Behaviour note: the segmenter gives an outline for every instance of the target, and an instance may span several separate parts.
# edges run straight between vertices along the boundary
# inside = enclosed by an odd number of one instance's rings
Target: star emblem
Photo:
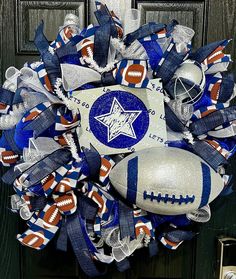
[[[123,135],[132,138],[136,139],[137,138],[132,124],[138,117],[142,112],[141,110],[125,110],[121,105],[118,100],[114,97],[110,111],[111,112],[98,116],[94,117],[94,118],[108,128],[107,139],[108,142],[112,141],[120,135]]]

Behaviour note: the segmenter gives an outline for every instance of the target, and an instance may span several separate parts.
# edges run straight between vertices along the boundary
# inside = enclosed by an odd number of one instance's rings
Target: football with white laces
[[[135,65],[130,65],[127,69],[127,70],[123,72],[124,78],[125,76],[125,80],[129,83],[137,84],[142,82],[146,75],[146,70],[144,66],[142,65],[137,64]]]
[[[144,210],[158,214],[173,215],[185,214],[191,212],[208,204],[218,196],[224,187],[224,182],[221,176],[217,173],[206,163],[198,156],[188,151],[181,149],[169,147],[154,147],[136,152],[128,156],[117,164],[112,170],[109,176],[111,182],[115,189],[126,199],[131,203],[136,205]]]

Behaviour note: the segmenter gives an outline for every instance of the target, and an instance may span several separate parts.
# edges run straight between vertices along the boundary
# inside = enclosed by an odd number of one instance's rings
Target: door
[[[208,223],[199,227],[200,234],[192,241],[186,242],[175,251],[171,251],[161,247],[157,257],[149,259],[145,250],[139,251],[132,259],[132,269],[124,273],[119,273],[114,266],[110,266],[108,275],[102,278],[117,279],[165,278],[180,279],[214,279],[216,267],[216,238],[221,235],[236,236],[236,195],[234,194],[228,197],[216,199],[212,206],[212,218]],[[33,43],[34,31],[42,18],[45,23],[45,31],[49,40],[53,40],[57,32],[57,28],[63,23],[63,19],[66,13],[71,12],[79,16],[81,28],[91,22],[96,22],[93,15],[94,5],[94,0],[86,0],[82,1],[70,0],[46,1],[0,0],[0,25],[1,29],[0,44],[0,70],[2,82],[5,70],[10,66],[14,65],[19,68],[27,61],[33,61],[38,59],[37,52]],[[194,48],[200,47],[201,45],[226,38],[235,38],[227,50],[236,58],[236,0],[186,0],[178,1],[172,0],[168,1],[156,0],[105,0],[109,7],[122,17],[127,9],[133,7],[141,10],[142,22],[154,21],[167,23],[172,19],[177,19],[180,24],[189,26],[195,30]],[[66,253],[56,251],[53,242],[43,251],[39,252],[20,246],[15,239],[16,232],[23,232],[24,226],[18,218],[7,209],[11,190],[7,185],[2,184],[0,190],[0,279],[40,279],[59,278],[64,279],[81,278],[87,278],[82,272],[76,261],[71,249]],[[236,70],[236,63],[232,68]]]

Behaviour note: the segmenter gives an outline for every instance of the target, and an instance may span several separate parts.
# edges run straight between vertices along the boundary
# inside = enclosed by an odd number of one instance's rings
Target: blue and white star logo
[[[119,90],[115,90],[106,93],[99,97],[93,104],[89,113],[89,124],[91,132],[98,141],[111,148],[121,149],[132,147],[142,140],[144,136],[145,136],[149,126],[149,115],[148,110],[142,100],[137,97],[133,94],[129,92]]]
[[[120,135],[123,135],[132,138],[137,139],[134,129],[132,124],[138,117],[142,112],[141,110],[125,110],[116,98],[114,98],[111,107],[110,112],[108,113],[97,116],[94,118],[97,120],[108,128],[107,138],[107,142],[109,142],[116,138]]]

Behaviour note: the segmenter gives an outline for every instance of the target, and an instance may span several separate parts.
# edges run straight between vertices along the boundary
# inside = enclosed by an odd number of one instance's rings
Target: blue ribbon
[[[14,93],[11,91],[7,89],[0,87],[0,103],[3,103],[8,105],[12,105],[13,100],[14,96]]]
[[[124,42],[127,46],[131,44],[136,40],[143,38],[150,35],[154,33],[156,33],[160,31],[166,27],[166,25],[164,24],[152,22],[150,22],[140,27],[140,28],[133,32],[129,34],[125,37]]]
[[[47,52],[49,47],[49,43],[43,32],[44,26],[44,22],[42,21],[40,25],[37,28],[35,34],[34,42],[41,55],[42,55]]]
[[[164,233],[165,237],[166,238],[170,241],[173,242],[178,243],[182,241],[189,240],[190,240],[197,234],[191,231],[175,230],[172,231],[166,233]]]
[[[124,272],[129,269],[130,269],[130,263],[128,259],[126,258],[121,261],[119,262],[116,262],[117,270],[120,272]]]
[[[4,183],[7,184],[12,185],[15,180],[15,179],[21,175],[21,171],[19,169],[15,169],[15,166],[11,167],[10,170],[9,168],[7,172],[5,172],[1,178]]]
[[[95,31],[94,44],[94,55],[93,59],[95,60],[99,67],[105,67],[107,64],[108,58],[108,54],[110,42],[111,29],[111,25],[112,24],[108,23],[101,26]]]
[[[23,103],[23,100],[21,96],[21,92],[24,88],[24,90],[28,90],[28,88],[26,88],[20,87],[22,88],[17,88],[15,92],[14,97],[12,103],[12,105],[19,104],[19,103]],[[20,79],[22,78],[18,77],[18,81],[22,80]]]
[[[225,123],[228,123],[232,121],[236,120],[236,106],[232,106],[219,110],[218,110],[190,124],[190,131],[193,135],[197,136],[205,134],[208,132]]]
[[[89,176],[91,180],[97,179],[99,175],[101,164],[101,157],[97,150],[92,146],[91,145],[91,149],[83,148],[84,155],[89,167]]]
[[[214,42],[200,48],[194,53],[190,54],[189,58],[198,62],[201,63],[216,49],[220,46],[222,45],[226,45],[228,42],[228,40],[222,40],[220,41]]]
[[[217,173],[219,166],[224,165],[228,165],[229,163],[223,155],[222,155],[214,148],[208,143],[204,141],[195,141],[193,145],[191,145],[193,152],[200,156],[203,160],[204,159]]]
[[[22,150],[18,147],[14,139],[15,129],[15,128],[8,130],[4,130],[3,133],[3,137],[5,137],[5,139],[8,145],[10,146],[11,150],[18,154],[22,154]]]
[[[42,196],[38,197],[40,196],[36,196],[34,197],[30,197],[30,204],[32,208],[32,211],[41,210],[47,205],[47,201],[48,202],[46,197]]]
[[[81,65],[80,58],[81,58],[81,54],[78,52],[76,47],[72,41],[70,41],[65,45],[61,46],[61,47],[56,49],[56,51],[55,51],[58,57],[61,64],[66,63],[68,64]]]
[[[56,114],[56,107],[52,105],[45,110],[40,113],[38,117],[34,119],[27,125],[23,128],[23,131],[34,131],[34,135],[36,138],[44,132],[55,123]]]
[[[231,97],[234,91],[234,77],[232,73],[231,74],[227,73],[222,73],[222,81],[219,94],[218,102],[220,103],[224,103],[228,101]]]
[[[105,274],[105,271],[100,271],[95,264],[94,260],[93,260],[87,243],[85,239],[87,237],[88,237],[85,230],[85,222],[82,218],[80,213],[78,209],[76,213],[76,214],[68,216],[67,219],[66,227],[67,229],[67,233],[71,242],[73,250],[80,265],[82,269],[87,275],[92,277],[97,276],[99,276]]]
[[[133,209],[129,207],[121,201],[119,199],[119,221],[120,233],[121,239],[122,239],[128,236],[134,239],[135,238],[135,234],[133,213]]]
[[[152,239],[149,244],[148,246],[149,250],[149,256],[152,257],[157,255],[158,253],[158,246],[156,240]]]
[[[68,240],[68,238],[65,218],[62,219],[62,224],[60,230],[59,235],[57,239],[56,246],[57,249],[64,252],[67,252]]]
[[[61,77],[60,67],[60,63],[58,58],[56,54],[53,54],[49,52],[49,47],[50,45],[48,41],[43,32],[44,26],[43,20],[42,22],[38,27],[35,33],[34,43],[39,51],[46,70],[51,84],[54,85],[58,77]]]
[[[27,182],[28,180],[28,187],[38,184],[44,178],[48,175],[50,174],[60,167],[68,163],[71,159],[71,152],[67,149],[59,149],[50,154],[46,157],[45,157],[40,161],[39,161],[31,167],[24,172],[24,173],[28,174],[26,180]]]
[[[108,9],[106,5],[101,4],[100,7],[100,9],[94,12],[94,13],[99,24],[101,26],[108,24],[110,25],[111,29],[111,36],[116,38],[118,37],[118,33],[114,23],[111,15],[109,10]]]
[[[176,132],[180,132],[187,131],[187,129],[183,123],[181,121],[176,115],[174,112],[167,103],[164,104],[165,108],[165,117],[167,126],[173,131]]]
[[[98,205],[91,199],[83,195],[79,196],[79,203],[78,207],[82,217],[87,220],[92,221],[94,221],[98,210]]]
[[[166,50],[163,56],[163,62],[160,66],[160,63],[155,70],[154,69],[153,76],[156,78],[161,78],[163,83],[166,84],[173,76],[175,72],[180,65],[184,60],[185,56],[186,58],[186,53],[179,53],[177,52],[175,44],[174,43],[172,47],[169,51],[169,48]],[[173,43],[172,41],[171,45]]]

